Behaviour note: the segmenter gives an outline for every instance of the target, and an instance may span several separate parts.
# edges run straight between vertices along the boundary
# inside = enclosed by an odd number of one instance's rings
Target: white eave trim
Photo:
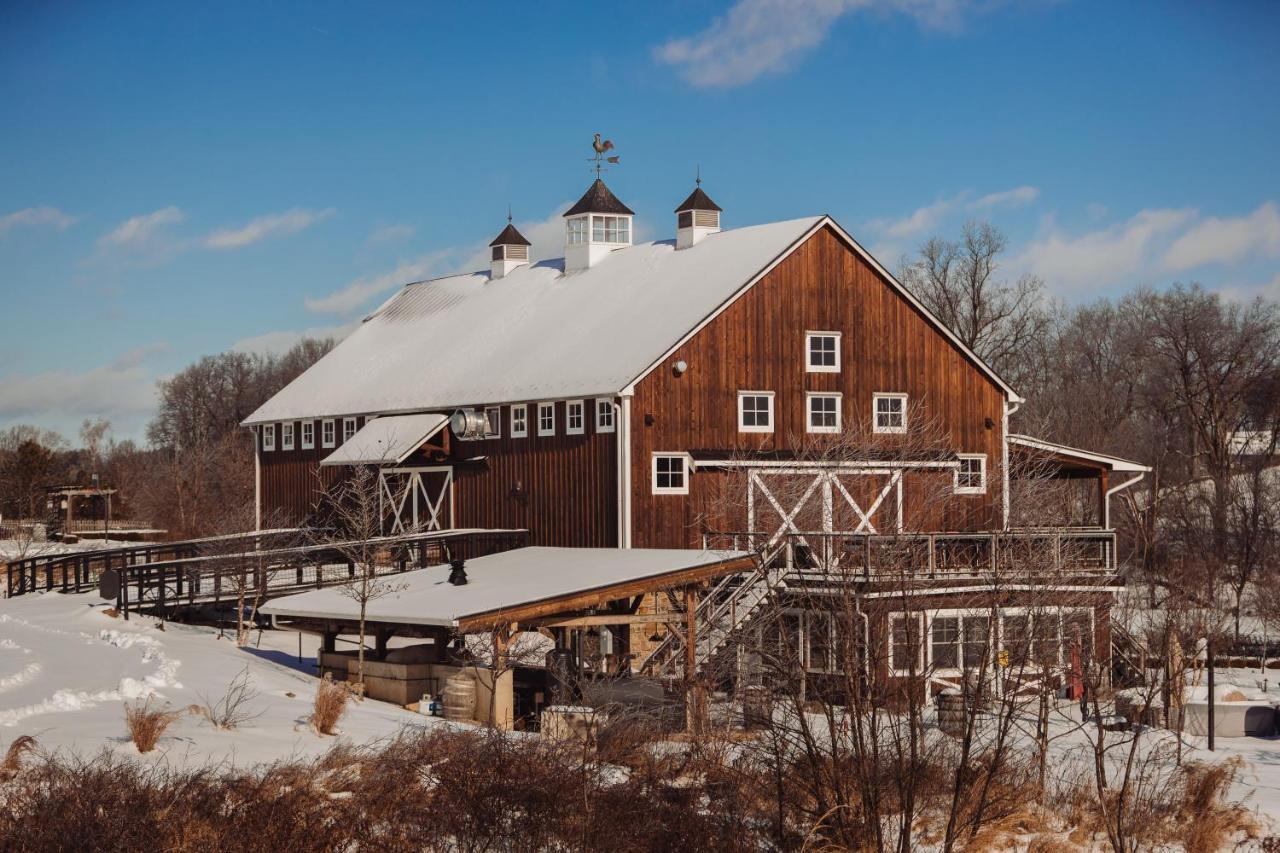
[[[1077,457],[1082,460],[1103,465],[1113,471],[1122,472],[1145,473],[1152,471],[1151,467],[1133,461],[1055,443],[1021,434],[1008,434],[1008,443],[1045,452]]]

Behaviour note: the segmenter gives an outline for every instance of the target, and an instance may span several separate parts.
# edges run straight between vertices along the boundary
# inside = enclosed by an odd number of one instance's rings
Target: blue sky
[[[638,214],[637,231],[651,240],[673,235],[672,207],[688,193],[697,164],[729,227],[823,212],[833,214],[890,266],[932,233],[955,236],[967,218],[987,218],[1009,234],[1006,274],[1040,274],[1055,298],[1072,303],[1121,292],[1135,284],[1198,280],[1235,298],[1280,294],[1280,50],[1280,4],[955,0],[752,0],[661,4],[183,3],[157,2],[4,4],[0,21],[0,428],[25,421],[74,433],[83,417],[110,417],[119,437],[138,437],[154,407],[154,382],[206,353],[284,347],[304,332],[341,332],[403,282],[472,266],[503,223],[508,203],[540,255],[557,255],[560,211],[588,186],[588,143],[596,130],[615,141],[623,163],[605,179]]]

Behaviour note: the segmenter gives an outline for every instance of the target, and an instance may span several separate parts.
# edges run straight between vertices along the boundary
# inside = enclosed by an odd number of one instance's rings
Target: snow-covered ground
[[[298,660],[298,633],[264,631],[260,645],[239,649],[230,636],[220,639],[216,629],[167,623],[162,630],[154,619],[136,617],[127,622],[105,615],[106,603],[93,594],[73,595],[47,593],[0,600],[0,751],[17,736],[31,734],[45,749],[69,749],[90,757],[104,748],[137,757],[124,723],[125,702],[154,694],[156,706],[167,704],[175,708],[218,701],[235,678],[247,668],[256,697],[249,703],[256,718],[232,731],[220,731],[198,716],[184,716],[171,726],[155,751],[142,758],[186,763],[227,762],[243,765],[321,754],[341,740],[363,743],[390,737],[406,726],[438,725],[442,723],[375,700],[350,703],[338,737],[319,736],[306,724],[317,683],[311,671],[317,639],[303,636],[303,661]]]

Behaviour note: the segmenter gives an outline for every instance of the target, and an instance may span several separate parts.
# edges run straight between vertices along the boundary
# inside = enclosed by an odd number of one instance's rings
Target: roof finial
[[[508,224],[512,224],[512,210],[510,202],[508,208],[508,216],[507,218]]]
[[[695,182],[696,186],[700,187],[701,182],[700,173],[700,163],[696,167],[696,178]]]

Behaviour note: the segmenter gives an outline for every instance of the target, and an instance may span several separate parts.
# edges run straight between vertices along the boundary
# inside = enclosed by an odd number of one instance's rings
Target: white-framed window
[[[596,411],[596,433],[610,433],[615,431],[615,414],[613,401],[610,399],[598,399],[595,401]]]
[[[336,444],[336,425],[334,419],[324,419],[321,424],[321,435],[322,447],[327,448],[333,448]]]
[[[538,419],[538,436],[551,436],[555,435],[555,403],[539,403],[537,411]]]
[[[652,457],[652,494],[688,494],[688,455],[681,453],[654,453]]]
[[[875,433],[906,433],[907,406],[908,398],[906,394],[896,393],[878,393],[873,395],[873,428]]]
[[[837,332],[806,332],[806,372],[840,372],[840,348],[841,334]]]
[[[294,422],[287,422],[282,424],[281,431],[281,449],[287,451],[294,450]]]
[[[806,428],[809,433],[839,433],[842,425],[841,412],[842,395],[838,393],[828,393],[808,392],[807,397],[807,417]]]
[[[774,391],[738,391],[738,419],[740,432],[772,433],[774,429]]]
[[[486,438],[501,438],[501,427],[502,413],[500,405],[494,407],[486,407],[484,411],[487,424],[486,429]]]
[[[528,436],[528,413],[526,404],[519,404],[511,406],[511,436],[514,438],[522,438]]]
[[[592,242],[619,243],[630,243],[630,219],[626,216],[616,216],[592,215]]]
[[[982,494],[986,492],[986,468],[987,458],[986,454],[958,454],[959,468],[955,470],[954,483],[954,492],[958,494]]]
[[[264,424],[262,430],[262,448],[264,452],[275,450],[275,424]]]
[[[890,616],[889,669],[896,674],[905,675],[913,671],[919,675],[923,669],[923,655],[925,644],[922,628],[922,613],[908,614],[897,613]],[[911,660],[914,654],[914,666]]]
[[[354,417],[343,418],[343,435],[342,439],[344,443],[352,438],[355,434],[357,430],[357,419]]]
[[[566,434],[573,435],[579,435],[585,433],[585,403],[581,400],[572,400],[566,402]]]
[[[314,449],[314,421],[308,420],[301,423],[301,449]]]
[[[813,671],[831,673],[837,671],[835,629],[832,614],[818,611],[806,611],[804,614],[806,650],[806,669]]]
[[[588,217],[584,216],[572,218],[567,221],[567,241],[569,245],[577,245],[586,243],[588,235]]]

